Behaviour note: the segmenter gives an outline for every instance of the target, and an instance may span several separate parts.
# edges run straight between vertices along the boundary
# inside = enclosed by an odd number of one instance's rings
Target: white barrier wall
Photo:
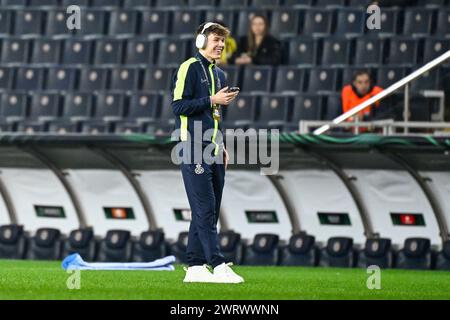
[[[364,229],[360,214],[350,193],[344,184],[336,174],[330,170],[290,170],[288,171],[279,171],[282,177],[279,181],[288,196],[298,218],[301,229],[314,236],[318,242],[326,243],[329,238],[340,236],[353,238],[356,245],[365,243]]]
[[[156,222],[157,227],[163,228],[166,238],[176,240],[180,232],[188,231],[190,222],[190,208],[187,196],[185,190],[182,178],[181,171],[177,170],[156,170],[154,171],[136,171],[138,174],[137,178],[140,183],[141,187],[148,197]]]
[[[0,196],[0,226],[3,225],[9,224],[11,223],[10,218],[7,207],[6,206],[3,197]]]
[[[374,231],[380,234],[381,237],[391,238],[393,243],[401,246],[406,238],[411,237],[425,237],[430,239],[433,244],[438,245],[442,244],[439,235],[439,230],[435,216],[428,200],[418,184],[408,172],[395,170],[375,170],[351,169],[345,170],[347,174],[356,178],[353,182],[357,188],[367,209]],[[401,223],[396,225],[394,221]],[[422,219],[424,225],[421,225]]]
[[[229,170],[226,174],[224,191],[222,201],[222,212],[227,222],[229,228],[241,234],[242,238],[252,240],[255,235],[259,233],[269,233],[278,234],[281,240],[288,240],[292,234],[292,225],[288,213],[280,196],[268,177],[262,175],[257,171]]]
[[[76,193],[83,209],[87,225],[93,227],[96,235],[104,236],[108,230],[115,229],[120,229],[129,230],[135,236],[139,236],[141,232],[145,231],[149,229],[149,222],[139,198],[129,181],[120,171],[110,170],[76,169],[65,170],[68,174],[66,178]]]
[[[447,228],[447,230],[450,230],[450,172],[420,172],[421,176],[426,177],[432,180],[426,180],[434,195],[444,215]]]
[[[70,198],[59,179],[54,174],[52,171],[43,169],[22,169],[0,168],[0,174],[2,179],[7,189],[16,210],[17,218],[19,224],[23,224],[25,229],[32,233],[38,229],[43,227],[56,228],[65,233],[69,233],[70,231],[79,227],[79,221]],[[0,210],[5,210],[3,201],[1,201]]]

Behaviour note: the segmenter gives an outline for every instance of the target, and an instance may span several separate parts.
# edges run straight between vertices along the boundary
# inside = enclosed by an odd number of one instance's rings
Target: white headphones
[[[217,24],[218,23],[209,22],[204,25],[204,26],[201,33],[197,35],[195,43],[197,48],[200,49],[205,49],[207,45],[207,37],[204,33],[206,30],[207,29],[212,26]]]

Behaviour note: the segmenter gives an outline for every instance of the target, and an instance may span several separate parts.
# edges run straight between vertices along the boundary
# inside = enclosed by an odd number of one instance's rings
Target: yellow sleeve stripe
[[[173,101],[176,101],[182,99],[182,96],[184,91],[186,78],[189,67],[192,63],[196,62],[198,60],[195,58],[190,58],[181,64],[177,74],[177,80],[175,85]]]

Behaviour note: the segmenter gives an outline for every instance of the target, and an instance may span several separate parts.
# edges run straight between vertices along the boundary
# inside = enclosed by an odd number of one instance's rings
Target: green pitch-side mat
[[[368,289],[367,281],[371,275],[364,269],[311,268],[293,267],[258,267],[236,266],[233,268],[246,279],[246,283],[233,285],[213,284],[186,284],[182,282],[184,275],[182,265],[175,265],[176,271],[80,271],[78,282],[75,278],[75,273],[70,274],[62,270],[60,262],[48,262],[5,260],[0,260],[0,299],[156,299],[160,300],[181,299],[205,299],[209,300],[242,299],[248,300],[257,299],[403,299],[450,299],[450,272],[440,271],[381,270],[380,289]],[[79,289],[75,289],[79,283]]]

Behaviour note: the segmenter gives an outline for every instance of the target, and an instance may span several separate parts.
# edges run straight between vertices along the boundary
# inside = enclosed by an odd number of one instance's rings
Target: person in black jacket
[[[241,38],[238,44],[238,49],[232,57],[230,62],[239,65],[251,64],[260,65],[278,65],[281,61],[281,42],[268,33],[269,24],[266,17],[261,15],[255,15],[250,19],[250,23],[248,35]]]

